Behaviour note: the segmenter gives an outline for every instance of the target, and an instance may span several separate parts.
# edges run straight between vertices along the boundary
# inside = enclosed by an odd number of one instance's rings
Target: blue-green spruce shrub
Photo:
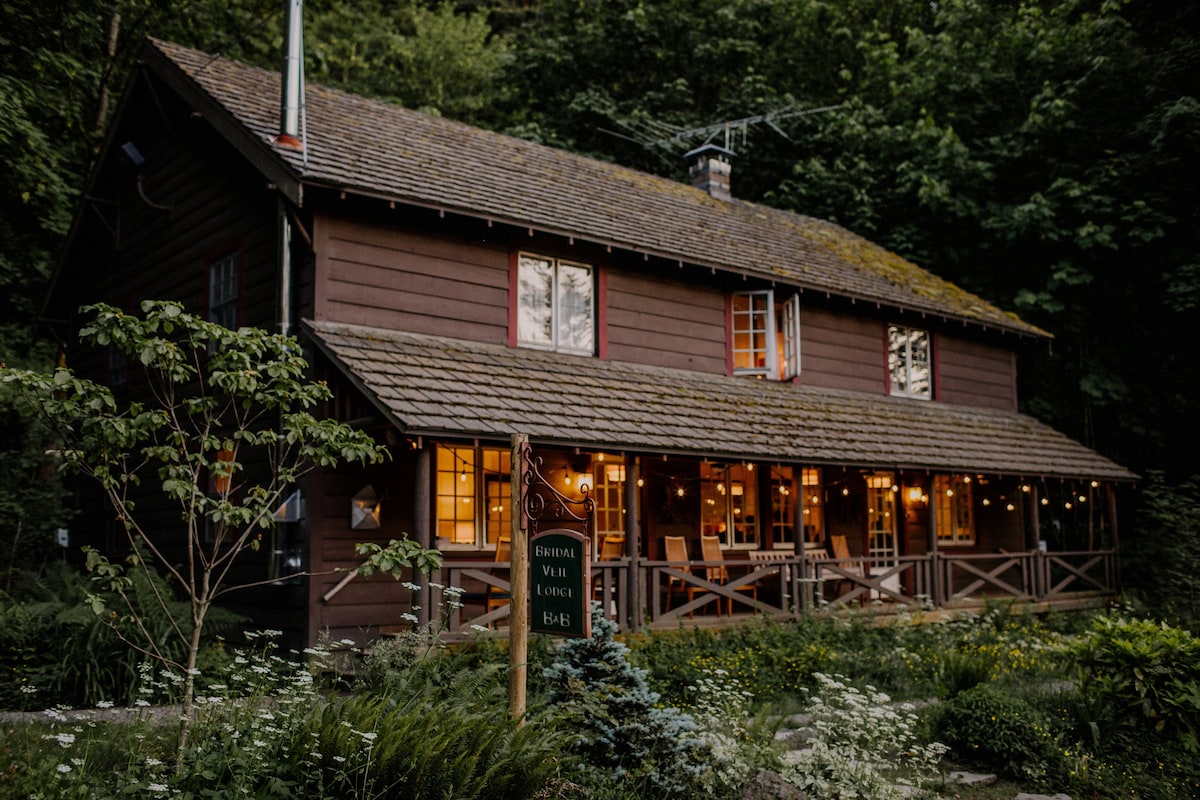
[[[617,626],[596,611],[593,616],[591,638],[567,640],[544,673],[550,706],[561,716],[560,723],[575,736],[571,747],[591,769],[584,779],[608,783],[616,778],[638,789],[642,797],[669,797],[696,791],[709,776],[712,755],[692,716],[677,709],[659,707],[660,695],[648,688],[646,671],[633,666],[628,659],[628,647],[614,639]]]

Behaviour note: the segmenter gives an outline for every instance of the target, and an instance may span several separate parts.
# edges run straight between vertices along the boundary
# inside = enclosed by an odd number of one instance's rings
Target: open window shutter
[[[782,379],[791,379],[797,377],[801,373],[800,352],[800,298],[798,294],[793,294],[783,305],[782,311],[783,367]]]

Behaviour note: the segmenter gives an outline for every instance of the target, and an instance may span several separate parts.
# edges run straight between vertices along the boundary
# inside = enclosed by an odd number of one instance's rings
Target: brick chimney
[[[732,151],[714,144],[706,144],[685,154],[689,167],[689,172],[692,185],[705,191],[715,198],[725,200],[732,200],[730,177],[731,171],[731,160],[734,155]]]

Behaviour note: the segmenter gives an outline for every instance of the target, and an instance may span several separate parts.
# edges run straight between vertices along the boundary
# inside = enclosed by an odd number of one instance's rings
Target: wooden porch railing
[[[1098,551],[990,553],[939,553],[884,559],[856,557],[850,560],[779,553],[749,560],[671,562],[628,558],[592,562],[591,595],[623,630],[644,624],[672,625],[701,616],[714,619],[729,610],[786,619],[815,611],[864,606],[895,608],[947,608],[982,598],[1009,598],[1020,601],[1055,601],[1116,593],[1117,565],[1115,550]],[[459,637],[476,627],[494,628],[508,623],[509,563],[482,561],[444,561],[440,582],[457,596],[459,607],[449,609],[445,633]],[[705,568],[724,566],[729,574],[727,581],[708,581]],[[640,580],[641,608],[632,608],[633,583]],[[450,597],[441,589],[433,598],[436,604]],[[489,596],[496,607],[488,608]]]

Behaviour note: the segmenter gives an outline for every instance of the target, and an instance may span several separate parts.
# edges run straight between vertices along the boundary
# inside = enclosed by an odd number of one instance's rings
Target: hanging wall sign
[[[531,630],[537,633],[579,638],[590,638],[590,593],[588,586],[590,571],[590,551],[588,537],[582,533],[565,529],[553,529],[533,536],[530,541],[530,574]]]

